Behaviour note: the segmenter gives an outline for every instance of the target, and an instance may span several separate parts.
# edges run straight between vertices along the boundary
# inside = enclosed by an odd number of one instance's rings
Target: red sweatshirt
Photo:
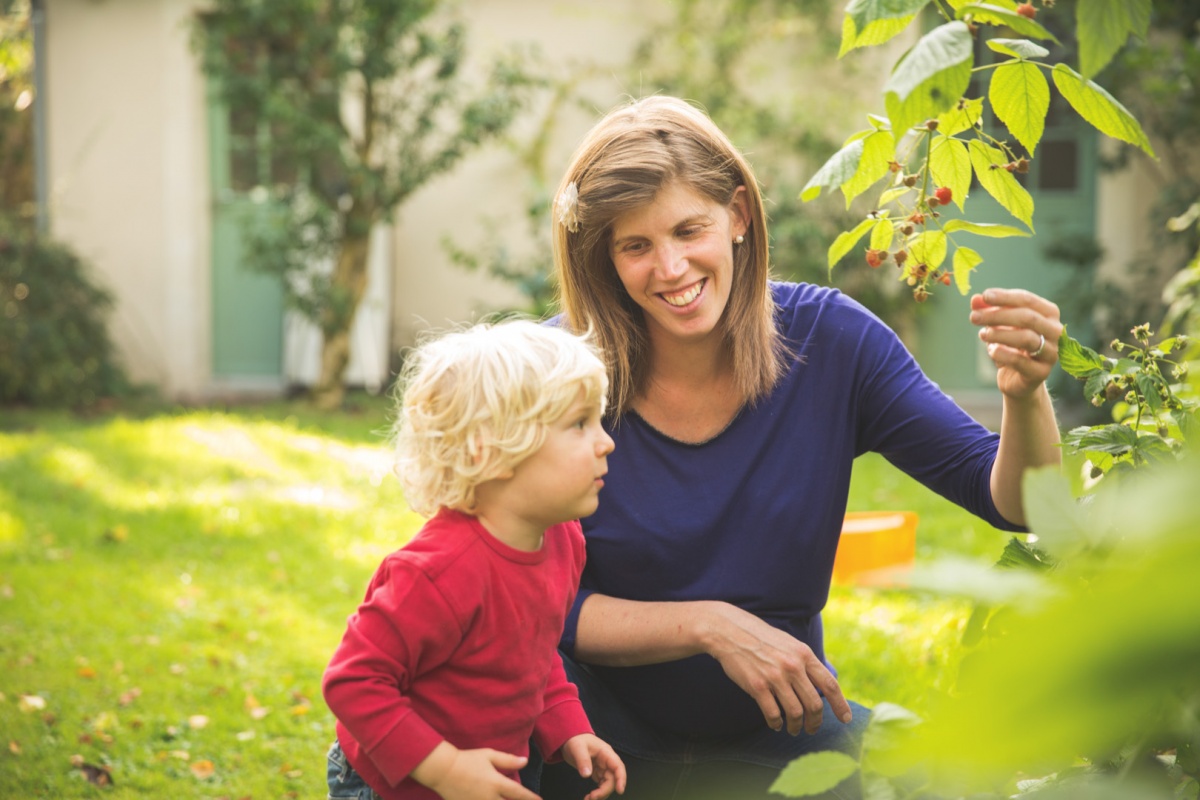
[[[472,516],[444,509],[428,522],[409,544],[388,556],[378,568],[325,673],[323,683],[324,698],[337,719],[337,737],[351,765],[384,800],[436,798],[436,794],[407,776],[444,739],[462,750],[487,747],[525,757],[532,734],[541,751],[556,760],[565,740],[591,730],[574,686],[566,680],[556,648],[566,615],[572,605],[586,555],[579,522],[560,523],[546,531],[542,548],[535,552],[518,551],[497,540]]]

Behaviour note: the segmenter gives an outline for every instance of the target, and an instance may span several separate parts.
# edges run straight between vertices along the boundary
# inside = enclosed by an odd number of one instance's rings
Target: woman
[[[577,331],[592,328],[610,363],[610,410],[606,424],[616,443],[599,511],[583,521],[589,560],[561,645],[568,674],[576,683],[598,735],[612,743],[628,764],[630,798],[762,797],[783,766],[805,752],[828,749],[855,750],[869,711],[845,700],[824,651],[820,612],[826,601],[855,456],[874,450],[927,485],[1003,530],[1021,530],[1021,475],[1026,468],[1059,462],[1058,430],[1044,382],[1057,358],[1058,308],[1025,291],[991,290],[972,298],[971,318],[996,365],[1005,408],[999,437],[976,423],[927,379],[891,330],[861,306],[832,289],[769,281],[766,219],[757,183],[747,162],[704,113],[673,97],[651,97],[611,112],[586,136],[564,177],[556,210],[555,257],[566,324]],[[547,767],[540,786],[545,800],[582,796],[567,775]],[[831,796],[854,796],[850,780]]]

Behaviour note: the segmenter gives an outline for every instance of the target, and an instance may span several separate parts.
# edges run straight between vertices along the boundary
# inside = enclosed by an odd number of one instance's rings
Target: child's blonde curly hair
[[[587,336],[577,336],[563,329],[526,320],[511,320],[497,323],[483,323],[428,339],[410,353],[397,387],[398,411],[393,431],[396,471],[411,509],[430,517],[442,507],[473,513],[476,486],[506,474],[543,445],[547,426],[561,418],[580,397],[604,410],[608,381],[602,359]]]

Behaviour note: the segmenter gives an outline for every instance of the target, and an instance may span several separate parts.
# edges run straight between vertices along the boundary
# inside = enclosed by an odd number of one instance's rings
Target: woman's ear
[[[750,214],[748,196],[748,190],[745,185],[739,185],[735,191],[728,208],[731,215],[731,230],[734,237],[747,235],[750,227]]]

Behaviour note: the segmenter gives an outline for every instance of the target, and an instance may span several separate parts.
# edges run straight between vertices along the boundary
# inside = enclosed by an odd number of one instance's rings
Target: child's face
[[[587,403],[581,390],[579,398],[562,418],[549,425],[544,444],[515,468],[508,489],[508,496],[519,505],[524,516],[545,526],[592,515],[598,506],[598,494],[603,485],[603,477],[607,472],[607,456],[614,448],[614,442],[601,425],[601,415],[598,403]]]

